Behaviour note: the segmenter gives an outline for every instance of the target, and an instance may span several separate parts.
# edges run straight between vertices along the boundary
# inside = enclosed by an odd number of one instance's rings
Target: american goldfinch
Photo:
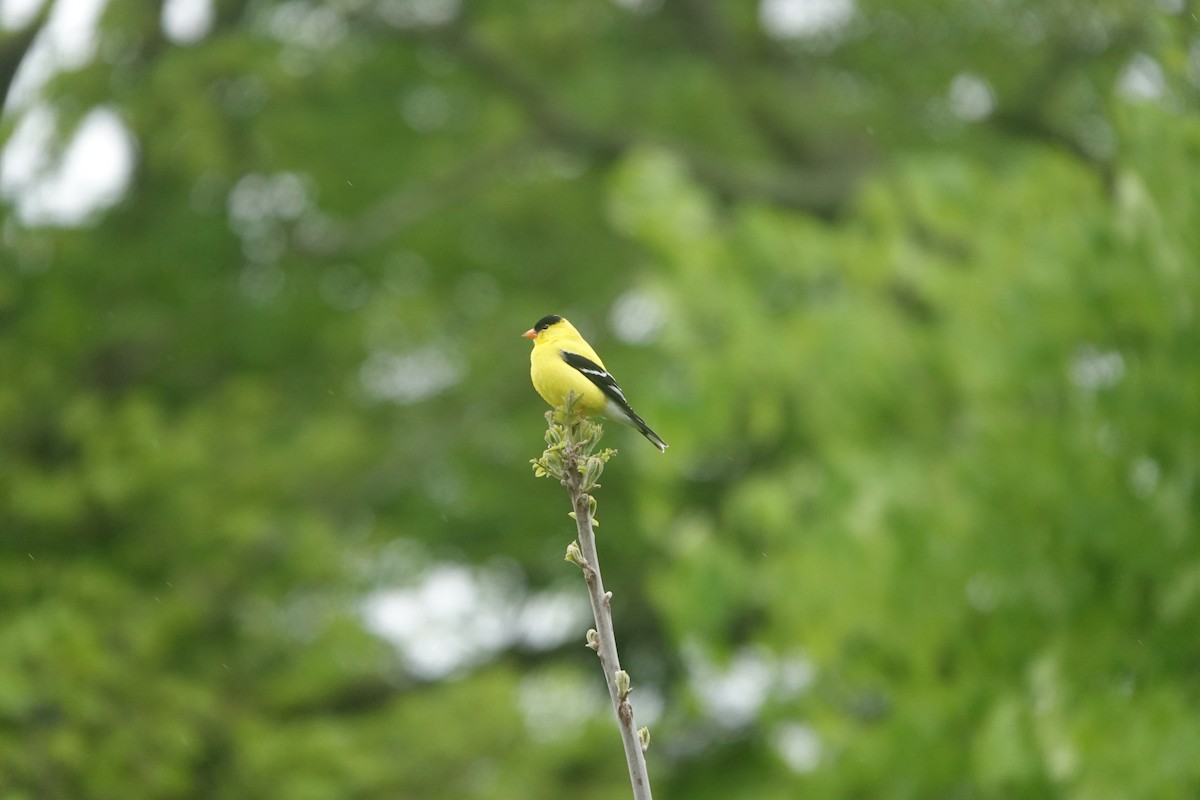
[[[592,348],[569,321],[557,315],[547,315],[522,335],[534,341],[531,356],[531,376],[534,387],[540,396],[553,407],[562,407],[569,392],[573,391],[578,399],[576,407],[586,415],[600,414],[638,430],[663,453],[668,445],[633,411],[620,387]]]

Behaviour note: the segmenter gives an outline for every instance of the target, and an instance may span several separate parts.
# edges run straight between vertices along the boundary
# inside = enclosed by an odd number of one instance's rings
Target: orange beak
[[[522,334],[522,338],[536,339],[538,333],[532,328]]]

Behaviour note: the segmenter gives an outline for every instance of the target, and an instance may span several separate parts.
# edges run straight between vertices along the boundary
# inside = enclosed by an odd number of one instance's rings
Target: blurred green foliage
[[[137,167],[120,202],[77,226],[55,226],[22,216],[20,191],[4,199],[0,315],[0,798],[621,797],[628,789],[619,743],[581,627],[563,644],[533,646],[511,636],[447,672],[422,672],[367,625],[363,600],[454,562],[503,575],[514,602],[552,587],[584,592],[561,554],[572,533],[562,488],[531,480],[527,461],[542,449],[543,409],[528,383],[525,328],[544,313],[566,313],[589,338],[672,449],[661,457],[634,433],[610,425],[605,443],[623,451],[604,474],[600,548],[636,709],[653,730],[650,771],[659,797],[1180,798],[1200,795],[1200,540],[1198,536],[1200,226],[1200,34],[1187,4],[1170,2],[830,3],[838,21],[786,33],[788,2],[519,2],[214,0],[209,28],[188,44],[165,36],[156,3],[108,0],[94,59],[56,75],[39,93],[65,138],[92,107],[115,109],[137,142]],[[0,38],[6,88],[45,15]],[[9,103],[0,134],[10,138],[27,109]]]

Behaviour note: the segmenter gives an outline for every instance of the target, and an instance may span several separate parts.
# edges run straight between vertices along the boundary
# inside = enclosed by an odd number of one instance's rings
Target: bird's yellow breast
[[[601,390],[576,369],[568,365],[562,358],[563,347],[553,342],[539,343],[531,351],[531,378],[536,391],[548,403],[556,408],[564,406],[568,392],[574,392],[579,399],[576,406],[579,411],[589,415],[601,413],[606,406],[606,398]],[[590,348],[586,348],[589,352],[579,352],[583,349],[577,345],[567,349],[589,358],[602,367],[600,360]]]

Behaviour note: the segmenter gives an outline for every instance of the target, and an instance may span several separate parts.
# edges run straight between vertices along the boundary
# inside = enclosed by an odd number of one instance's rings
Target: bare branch
[[[576,520],[578,540],[568,545],[566,559],[581,568],[587,585],[596,627],[587,632],[586,645],[597,652],[618,723],[635,800],[650,800],[652,795],[644,752],[649,743],[649,730],[636,728],[632,706],[629,701],[631,682],[629,674],[620,666],[611,611],[611,593],[605,590],[601,575],[595,538],[595,499],[588,493],[594,488],[606,462],[616,453],[612,450],[595,451],[603,432],[600,426],[575,413],[573,409],[575,397],[568,397],[566,408],[548,412],[547,449],[542,458],[534,461],[535,475],[556,477],[567,488],[573,509],[570,515]]]

